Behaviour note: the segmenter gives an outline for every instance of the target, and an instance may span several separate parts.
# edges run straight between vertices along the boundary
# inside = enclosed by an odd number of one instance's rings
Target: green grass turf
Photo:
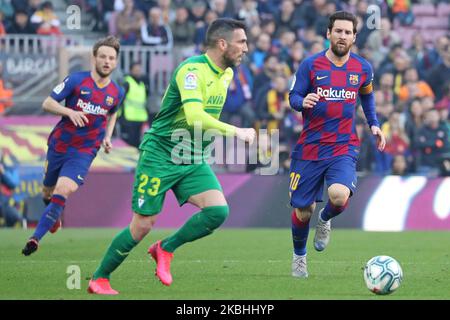
[[[141,242],[112,276],[112,286],[122,293],[117,297],[107,297],[86,294],[88,280],[103,256],[104,252],[117,230],[109,229],[64,229],[53,235],[49,234],[42,241],[38,252],[26,258],[19,253],[31,231],[2,229],[0,233],[0,299],[202,299],[430,299],[450,299],[450,232],[424,232],[376,233],[351,230],[333,230],[329,247],[324,252],[318,253],[312,247],[313,231],[308,242],[308,267],[310,275],[308,279],[294,279],[290,274],[292,252],[290,230],[286,229],[220,229],[207,238],[187,244],[176,251],[172,266],[174,281],[171,287],[164,287],[154,276],[155,264],[145,252],[150,243],[168,234],[170,230],[154,231]],[[390,296],[376,296],[367,290],[363,281],[363,265],[373,256],[382,254],[392,256],[400,262],[404,272],[404,279],[399,289]],[[65,286],[69,276],[66,272],[69,265],[78,265],[81,270],[81,290],[70,290]]]

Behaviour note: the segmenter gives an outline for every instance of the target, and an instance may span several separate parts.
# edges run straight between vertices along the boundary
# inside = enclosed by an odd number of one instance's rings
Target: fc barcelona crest
[[[351,85],[357,85],[359,82],[359,75],[357,74],[350,74],[349,77],[349,81]]]
[[[109,106],[112,106],[114,101],[114,98],[110,96],[107,96],[106,100],[106,104]]]

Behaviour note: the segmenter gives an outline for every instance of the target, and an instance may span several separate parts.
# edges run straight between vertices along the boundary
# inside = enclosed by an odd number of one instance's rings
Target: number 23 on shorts
[[[137,191],[142,194],[146,193],[151,196],[156,196],[158,193],[161,182],[160,178],[155,177],[151,178],[144,174],[141,174],[139,178],[140,183],[139,183]]]

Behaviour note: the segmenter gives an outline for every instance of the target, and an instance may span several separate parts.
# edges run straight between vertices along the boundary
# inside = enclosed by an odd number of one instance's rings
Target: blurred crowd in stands
[[[0,35],[5,34],[27,34],[50,35],[57,35],[61,34],[60,27],[61,23],[54,11],[53,5],[51,1],[33,0],[2,0],[0,3]]]
[[[279,129],[281,142],[288,149],[294,145],[302,129],[302,115],[289,109],[288,94],[293,75],[302,61],[307,57],[328,48],[326,36],[329,15],[338,10],[350,11],[358,17],[358,37],[352,50],[370,61],[374,69],[374,83],[377,113],[383,131],[387,137],[387,145],[384,154],[377,151],[361,109],[357,110],[356,129],[361,140],[361,148],[357,171],[365,173],[408,175],[406,174],[422,174],[430,176],[450,175],[450,124],[449,120],[450,100],[450,2],[434,0],[346,0],[235,0],[154,0],[77,0],[68,2],[81,6],[83,12],[89,12],[93,18],[92,31],[115,35],[120,38],[122,45],[158,46],[173,42],[174,66],[186,58],[202,52],[206,30],[211,21],[220,17],[231,17],[244,20],[248,27],[249,51],[246,61],[236,69],[222,115],[223,120],[245,126],[253,126],[258,129]],[[60,23],[53,11],[52,3],[35,0],[0,1],[0,33],[23,33],[58,34]],[[0,111],[7,96],[0,81]],[[374,18],[379,13],[381,17],[378,28],[374,27]],[[377,10],[373,11],[371,5],[376,5]]]

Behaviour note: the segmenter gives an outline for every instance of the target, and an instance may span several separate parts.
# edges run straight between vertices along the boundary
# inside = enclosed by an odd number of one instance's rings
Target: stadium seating
[[[432,4],[416,4],[412,6],[412,13],[413,13],[415,17],[422,16],[435,16],[436,14],[436,7]]]

